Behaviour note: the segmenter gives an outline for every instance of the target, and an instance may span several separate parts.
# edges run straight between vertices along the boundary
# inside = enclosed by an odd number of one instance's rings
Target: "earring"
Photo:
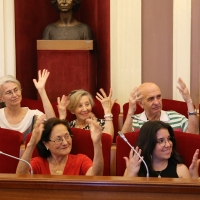
[[[46,148],[48,152],[48,147],[46,147]]]

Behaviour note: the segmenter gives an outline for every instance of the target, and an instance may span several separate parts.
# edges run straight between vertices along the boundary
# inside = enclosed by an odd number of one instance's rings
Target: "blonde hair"
[[[2,85],[8,82],[12,82],[17,84],[17,86],[18,84],[21,89],[21,85],[19,81],[11,75],[6,75],[0,78],[0,95],[2,95],[2,93],[1,89]]]
[[[81,97],[86,96],[89,98],[89,101],[92,107],[94,106],[94,102],[91,94],[88,92],[82,89],[78,89],[80,90],[75,90],[69,93],[71,94],[68,95],[68,99],[70,100],[69,106],[68,104],[68,109],[70,112],[74,112],[78,105],[81,98]]]

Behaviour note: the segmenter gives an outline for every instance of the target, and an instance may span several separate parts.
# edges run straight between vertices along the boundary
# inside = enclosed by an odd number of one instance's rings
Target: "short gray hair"
[[[0,96],[1,94],[1,86],[4,84],[8,82],[12,82],[18,84],[20,87],[21,89],[21,84],[20,83],[16,78],[11,75],[6,75],[0,78]]]

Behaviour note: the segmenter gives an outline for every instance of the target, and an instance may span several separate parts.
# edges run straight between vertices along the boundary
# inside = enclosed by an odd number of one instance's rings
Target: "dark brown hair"
[[[146,163],[149,169],[149,171],[150,177],[153,172],[153,170],[151,156],[155,147],[157,143],[157,132],[161,129],[167,129],[170,135],[173,139],[172,143],[173,143],[172,149],[172,153],[170,158],[169,159],[178,164],[179,163],[183,163],[182,157],[181,157],[179,153],[176,152],[176,141],[174,137],[174,132],[172,127],[168,124],[161,121],[149,121],[145,123],[144,124],[141,128],[137,139],[136,146],[138,146],[142,151],[141,156],[143,156]],[[138,176],[142,177],[146,176],[146,169],[143,163],[141,163],[141,165],[140,169],[138,173]]]
[[[54,126],[61,124],[63,124],[67,129],[71,137],[72,137],[72,132],[69,126],[69,125],[68,121],[64,120],[61,120],[57,118],[52,118],[48,119],[45,123],[44,121],[44,130],[43,130],[41,138],[37,145],[37,149],[40,156],[44,158],[46,158],[50,156],[51,154],[52,153],[48,150],[46,148],[43,142],[48,142],[50,138],[51,133]]]

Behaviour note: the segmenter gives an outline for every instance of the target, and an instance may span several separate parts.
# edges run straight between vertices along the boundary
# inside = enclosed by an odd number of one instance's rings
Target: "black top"
[[[158,177],[159,174],[161,177],[175,178],[179,178],[177,173],[176,171],[177,165],[178,164],[169,159],[168,161],[168,165],[165,169],[160,172],[161,171],[156,171],[155,173],[155,170],[151,176],[152,177]]]

